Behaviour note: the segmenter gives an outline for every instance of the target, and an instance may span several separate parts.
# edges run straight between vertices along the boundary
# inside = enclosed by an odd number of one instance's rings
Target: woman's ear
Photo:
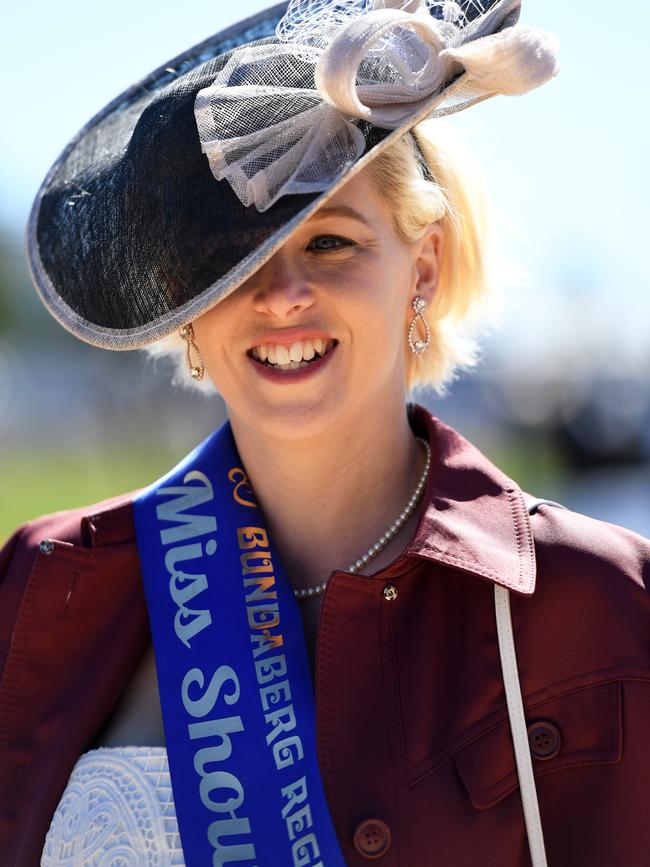
[[[429,225],[422,237],[416,242],[413,249],[414,255],[414,284],[413,288],[414,294],[423,297],[430,304],[437,288],[441,269],[444,244],[444,233],[440,223],[436,222]]]

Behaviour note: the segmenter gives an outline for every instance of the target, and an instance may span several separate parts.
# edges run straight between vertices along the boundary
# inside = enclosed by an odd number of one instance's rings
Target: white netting
[[[219,180],[226,178],[244,205],[266,211],[282,194],[324,191],[363,154],[367,141],[358,126],[359,119],[385,129],[397,129],[428,108],[445,115],[469,104],[444,93],[463,70],[472,101],[498,93],[524,93],[556,74],[555,43],[547,33],[516,27],[501,27],[518,9],[520,0],[498,0],[485,10],[477,0],[470,3],[381,0],[292,0],[277,29],[277,41],[238,47],[213,83],[198,93],[194,108],[202,149],[207,155],[212,173]]]
[[[293,0],[276,28],[276,35],[281,40],[322,45],[332,31],[347,23],[350,19],[375,10],[392,9],[413,13],[419,10],[424,14],[455,25],[459,28],[466,26],[471,17],[467,13],[481,14],[486,11],[484,5],[478,0],[471,0],[462,4],[448,0],[367,0]]]
[[[279,53],[276,43],[247,47],[236,53],[210,87],[199,92],[195,105],[195,112],[203,149],[208,157],[212,172],[219,179],[225,176],[244,205],[264,210],[282,194],[322,190],[325,179],[337,176],[364,151],[365,138],[355,124],[344,118],[338,110],[324,103],[314,86],[314,67],[321,52],[305,46],[283,46]],[[285,84],[264,85],[260,78]]]

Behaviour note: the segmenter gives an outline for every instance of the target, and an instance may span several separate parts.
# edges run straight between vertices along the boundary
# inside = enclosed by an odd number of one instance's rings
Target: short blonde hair
[[[408,352],[406,386],[409,394],[417,387],[429,387],[441,396],[458,369],[469,369],[477,363],[479,356],[477,331],[479,322],[488,322],[488,310],[493,309],[492,277],[493,242],[489,235],[487,203],[480,171],[456,132],[439,119],[423,122],[372,161],[368,169],[377,191],[393,213],[397,233],[405,243],[416,240],[432,222],[439,222],[444,236],[443,258],[436,292],[426,314],[431,333],[431,341],[426,351],[419,355]]]
[[[491,259],[492,242],[488,235],[487,207],[481,175],[457,133],[438,119],[423,122],[372,160],[367,170],[377,192],[393,213],[397,235],[406,243],[416,240],[432,222],[439,222],[444,234],[443,258],[437,289],[426,315],[431,332],[431,341],[426,351],[417,356],[407,352],[406,389],[409,396],[416,387],[431,387],[439,396],[445,394],[458,369],[469,369],[477,363],[479,356],[477,329],[478,321],[486,321],[492,295],[489,264]],[[186,345],[177,332],[144,348],[149,356],[170,358],[174,367],[173,384],[187,386],[208,393],[216,391],[208,376],[199,382],[190,377],[186,361]]]

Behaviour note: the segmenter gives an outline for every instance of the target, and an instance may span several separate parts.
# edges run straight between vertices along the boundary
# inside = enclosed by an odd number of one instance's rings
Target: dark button
[[[547,720],[538,720],[528,725],[527,729],[531,753],[533,757],[542,760],[546,760],[552,758],[558,754],[561,746],[561,735],[556,725]]]
[[[388,825],[380,819],[371,818],[361,821],[354,832],[353,839],[354,846],[359,853],[365,857],[371,859],[379,858],[389,849],[391,842],[391,834]]]

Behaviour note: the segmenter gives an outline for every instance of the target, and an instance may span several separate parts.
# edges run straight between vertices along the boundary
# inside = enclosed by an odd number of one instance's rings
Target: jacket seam
[[[406,865],[413,865],[411,842],[410,818],[411,814],[410,803],[410,790],[408,778],[408,769],[405,744],[405,736],[396,657],[396,648],[394,634],[394,618],[392,614],[392,608],[384,609],[383,617],[378,618],[380,626],[380,646],[381,648],[382,630],[381,623],[382,619],[386,620],[389,643],[388,649],[389,667],[388,675],[391,681],[391,688],[388,692],[384,691],[384,695],[392,696],[393,701],[388,703],[389,718],[393,717],[395,722],[394,726],[396,746],[399,752],[399,763],[391,762],[392,768],[394,789],[398,796],[398,809],[401,814],[400,824],[404,829],[403,847]],[[398,780],[397,767],[403,770]],[[384,686],[382,672],[382,687]]]
[[[33,633],[35,584],[40,564],[40,554],[37,553],[27,580],[17,613],[4,667],[0,681],[0,749],[6,749],[9,723],[15,705],[20,672],[25,660]],[[29,763],[21,762],[13,768],[13,780],[9,793],[8,801],[0,806],[0,812],[7,817],[14,816],[21,788]]]
[[[8,723],[14,704],[20,669],[22,668],[32,635],[32,629],[28,628],[33,622],[34,616],[33,607],[34,587],[40,564],[40,555],[37,553],[28,577],[16,617],[10,641],[4,670],[0,679],[0,700],[4,696],[6,700],[0,702],[0,748],[6,747]]]
[[[317,720],[321,715],[322,720],[319,735],[322,746],[321,755],[324,763],[323,774],[328,780],[328,801],[332,815],[337,813],[338,797],[336,787],[336,777],[333,766],[332,731],[332,697],[329,658],[331,623],[330,609],[333,603],[331,593],[329,597],[325,595],[320,619],[317,640],[315,675],[318,687],[317,695],[320,699],[320,706],[315,708]],[[321,658],[323,663],[319,665]]]
[[[528,538],[528,543],[526,553],[529,567],[532,567],[534,561],[533,557],[531,533],[525,534],[525,527],[523,525],[521,512],[515,507],[520,505],[520,501],[517,489],[505,489],[512,515],[518,556],[519,578],[519,586],[524,585],[524,554],[522,540],[522,536],[526,535]]]
[[[380,653],[380,676],[382,695],[385,696],[388,694],[387,690],[385,664],[385,653]],[[382,618],[381,613],[377,618],[377,641],[380,648],[383,646],[383,633]],[[393,793],[397,792],[397,785],[395,765],[391,754],[390,769]],[[392,755],[392,739],[389,731],[387,734],[387,742]],[[385,710],[389,711],[389,709],[384,701]]]

